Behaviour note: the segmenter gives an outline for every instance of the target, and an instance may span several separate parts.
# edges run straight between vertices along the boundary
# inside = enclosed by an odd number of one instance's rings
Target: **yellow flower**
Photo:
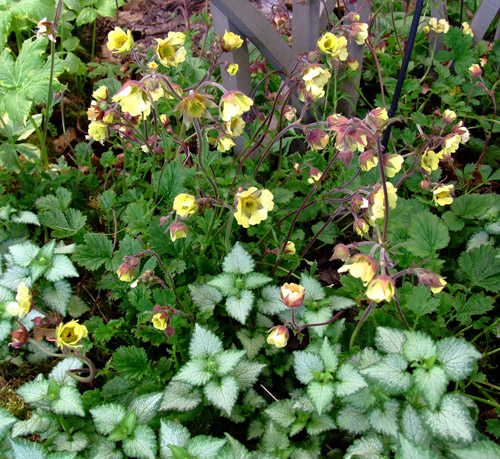
[[[319,181],[323,173],[317,169],[315,168],[314,168],[310,170],[309,174],[308,183],[310,184],[314,184],[314,183]]]
[[[450,95],[453,95],[451,96],[458,94],[462,92],[460,86],[457,86],[453,87],[450,91]]]
[[[287,307],[294,308],[301,306],[304,300],[305,296],[305,291],[304,287],[298,284],[292,283],[284,283],[280,290],[280,294],[283,302]]]
[[[116,272],[118,276],[119,280],[126,282],[131,282],[136,272],[138,267],[139,267],[140,261],[137,257],[129,256],[125,256],[123,259],[123,262],[119,267]]]
[[[187,227],[184,223],[180,222],[175,222],[170,225],[169,230],[172,242],[175,242],[175,240],[188,237],[187,236]]]
[[[80,325],[77,320],[72,320],[65,324],[61,323],[56,330],[57,345],[61,348],[67,347],[72,348],[76,348],[81,347],[81,344],[78,344],[80,340],[88,336],[88,331],[85,325]]]
[[[394,154],[387,154],[383,156],[384,162],[385,173],[387,177],[391,178],[395,176],[401,169],[404,162],[404,158],[400,155]]]
[[[385,108],[378,107],[367,113],[365,120],[368,124],[376,129],[380,129],[388,119],[388,114]]]
[[[123,112],[129,113],[132,116],[137,116],[142,115],[144,118],[150,114],[151,107],[151,103],[146,92],[139,87],[134,85],[129,82],[125,85],[122,88],[112,99],[113,102],[118,102]]]
[[[429,23],[429,25],[430,29],[436,33],[447,33],[449,30],[450,26],[448,22],[444,19],[430,18]]]
[[[158,69],[158,64],[154,61],[147,63],[148,68],[154,72]]]
[[[347,67],[349,71],[354,71],[358,70],[359,66],[359,62],[355,59],[351,58],[349,58],[346,62]]]
[[[185,34],[181,32],[169,32],[166,39],[156,39],[157,44],[155,47],[155,53],[159,59],[161,64],[162,64],[166,67],[177,67],[179,63],[183,62],[185,60],[186,50],[183,46],[185,42]]]
[[[236,137],[241,135],[245,126],[245,122],[239,117],[236,117],[232,118],[228,121],[224,122],[224,129],[227,134],[233,137]]]
[[[267,344],[275,345],[278,349],[286,346],[288,341],[289,335],[288,329],[284,326],[281,325],[270,328],[267,333],[271,332],[267,339]]]
[[[197,210],[197,206],[195,197],[189,194],[181,193],[175,197],[173,204],[173,208],[177,213],[181,217],[186,217],[192,214]]]
[[[437,278],[438,282],[442,285],[439,287],[432,287],[430,288],[431,292],[435,294],[440,293],[447,284],[447,283],[443,277],[439,275],[436,275],[438,279]]]
[[[373,155],[372,151],[371,150],[363,153],[359,156],[359,160],[361,168],[361,170],[365,171],[369,171],[370,170],[378,164],[378,157]]]
[[[441,159],[444,156],[448,156],[457,151],[459,147],[461,139],[461,136],[457,134],[448,134],[444,139],[443,145],[444,145],[443,149],[441,150],[440,155]]]
[[[436,204],[440,206],[444,206],[452,203],[453,199],[451,193],[455,187],[452,185],[443,185],[438,187],[433,190],[433,199]]]
[[[430,150],[426,150],[423,154],[421,158],[421,166],[426,172],[430,173],[433,171],[437,170],[441,156],[440,154],[436,154],[434,151]]]
[[[370,218],[371,221],[374,222],[378,219],[384,218],[385,214],[385,202],[383,189],[381,186],[380,189],[373,194],[372,199],[372,203],[369,210]],[[397,189],[390,182],[386,182],[387,189],[390,208],[395,208],[397,201]]]
[[[362,254],[356,254],[351,258],[341,267],[338,269],[338,273],[349,272],[353,277],[362,279],[364,285],[371,281],[377,271],[378,267],[374,259],[370,256]]]
[[[155,329],[162,330],[162,331],[166,329],[167,325],[167,319],[165,316],[164,318],[162,313],[156,313],[152,318],[153,325]]]
[[[358,45],[362,45],[366,42],[365,41],[368,36],[368,24],[365,23],[355,22],[350,25],[351,30],[350,37],[354,39]]]
[[[228,74],[233,76],[237,73],[239,69],[239,65],[234,63],[227,66],[226,70]]]
[[[231,137],[229,136],[222,136],[224,137],[220,137],[217,141],[217,150],[223,152],[230,151],[235,144]]]
[[[368,232],[369,230],[369,226],[365,221],[361,219],[357,219],[353,224],[355,232],[360,236],[362,236]]]
[[[105,138],[107,137],[108,131],[106,124],[100,121],[93,121],[89,124],[88,129],[88,138],[89,138],[102,143]]]
[[[376,302],[386,301],[390,301],[394,295],[395,291],[394,285],[391,278],[385,275],[381,275],[373,279],[369,284],[368,283],[366,294],[368,298]]]
[[[454,121],[457,117],[456,113],[454,111],[447,109],[446,109],[443,114],[443,121],[447,124],[448,124]]]
[[[103,85],[93,92],[92,97],[97,101],[101,101],[108,98],[109,94],[106,86]]]
[[[302,78],[305,83],[306,90],[311,94],[314,99],[318,99],[324,96],[325,93],[323,87],[329,80],[331,76],[330,72],[324,68],[317,64],[309,65],[302,73]],[[299,98],[304,102],[304,95],[302,94]]]
[[[475,37],[474,36],[473,32],[468,22],[463,22],[462,25],[462,31],[463,35],[470,35],[471,37]]]
[[[230,91],[222,96],[220,103],[221,115],[222,120],[226,122],[231,121],[232,119],[240,116],[249,110],[253,104],[253,100],[242,93],[238,91]]]
[[[343,61],[347,59],[348,55],[347,50],[347,41],[345,37],[336,37],[333,33],[328,32],[323,35],[317,42],[318,49],[323,53],[328,55],[335,59]]]
[[[294,242],[290,241],[289,240],[286,244],[284,251],[284,254],[293,255],[296,253],[296,248]]]
[[[134,42],[131,31],[129,29],[126,34],[125,31],[118,27],[115,28],[115,29],[109,32],[108,37],[107,48],[114,53],[120,54],[129,52],[132,48],[134,46]]]
[[[228,52],[232,51],[237,48],[239,48],[242,46],[243,42],[242,38],[238,35],[233,33],[234,32],[228,32],[226,28],[223,38],[223,42],[222,46],[224,50],[224,51]]]
[[[17,317],[22,318],[28,314],[31,308],[32,304],[32,296],[30,291],[28,287],[23,283],[19,283],[16,296],[16,301],[9,302],[6,307],[7,312],[14,316],[19,316]]]
[[[239,225],[243,226],[245,228],[249,228],[250,225],[256,225],[267,218],[268,214],[268,211],[272,211],[274,207],[273,194],[269,191],[265,189],[259,191],[256,187],[252,187],[247,190],[241,192],[236,195],[237,203],[237,209],[234,215]]]
[[[479,64],[472,64],[468,69],[471,78],[477,78],[481,76],[482,74],[482,70]]]

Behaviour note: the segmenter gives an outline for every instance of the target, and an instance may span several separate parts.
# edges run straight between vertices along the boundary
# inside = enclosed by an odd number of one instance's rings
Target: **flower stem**
[[[349,348],[351,351],[353,348],[355,339],[361,328],[364,323],[370,314],[374,306],[374,302],[370,300],[370,302],[362,317],[356,326],[355,329],[352,334],[350,339]]]

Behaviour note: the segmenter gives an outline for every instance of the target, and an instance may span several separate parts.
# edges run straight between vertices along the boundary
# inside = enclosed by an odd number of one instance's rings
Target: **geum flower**
[[[440,206],[444,206],[453,203],[453,196],[452,198],[451,193],[455,187],[452,185],[443,185],[433,189],[433,199],[436,204]]]
[[[238,91],[230,91],[222,96],[220,102],[220,106],[221,118],[224,122],[228,122],[237,117],[239,117],[250,109],[253,104],[253,100],[242,93]]]
[[[268,211],[272,211],[274,207],[273,195],[270,191],[265,189],[259,191],[256,187],[252,187],[247,190],[239,192],[236,196],[237,204],[237,208],[234,215],[239,225],[243,226],[245,228],[249,228],[250,225],[256,225],[267,218],[268,214]]]
[[[333,34],[329,32],[323,35],[318,41],[317,44],[319,51],[325,54],[330,56],[334,59],[344,61],[348,58],[347,45],[347,41],[345,37],[337,37]]]
[[[166,39],[156,39],[157,44],[155,48],[155,53],[162,64],[166,67],[177,67],[179,63],[183,62],[185,60],[186,50],[183,46],[185,42],[185,34],[181,32],[169,32]]]
[[[142,115],[144,118],[150,114],[151,106],[151,102],[146,91],[142,87],[141,83],[134,81],[129,81],[122,87],[120,91],[113,96],[112,101],[114,102],[118,102],[122,111],[128,113],[132,116],[138,116]]]
[[[377,184],[378,190],[373,193],[369,200],[369,204],[368,213],[371,221],[374,222],[379,219],[383,219],[385,216],[385,199],[383,187]],[[397,199],[397,189],[390,182],[386,182],[387,191],[389,203],[389,208],[393,209],[396,207]]]
[[[381,275],[371,280],[369,284],[368,283],[366,294],[368,298],[378,303],[378,302],[385,301],[389,302],[395,294],[395,288],[392,280],[389,276],[385,275]]]
[[[6,307],[7,312],[14,316],[19,316],[17,317],[22,318],[28,314],[31,309],[33,302],[31,293],[28,287],[23,283],[19,283],[16,296],[16,301],[9,302]]]
[[[283,302],[287,307],[294,308],[301,306],[304,300],[305,296],[305,291],[304,287],[298,284],[292,283],[284,283],[280,290],[280,294]]]
[[[181,193],[175,197],[173,204],[173,208],[177,213],[181,217],[187,217],[195,212],[197,208],[196,198],[192,195],[184,193]]]
[[[228,32],[226,28],[224,35],[222,39],[222,47],[224,51],[229,52],[241,47],[243,44],[243,39],[238,35],[232,32]]]
[[[345,272],[349,272],[352,276],[356,278],[360,278],[363,282],[365,286],[371,281],[377,271],[378,267],[377,263],[371,256],[362,254],[357,254],[352,257],[341,267],[338,270],[339,273]]]
[[[56,337],[57,345],[61,348],[76,348],[81,347],[81,344],[78,344],[82,339],[88,336],[88,331],[85,325],[80,325],[77,320],[72,320],[66,324],[62,323],[57,327],[56,332]]]
[[[423,154],[421,158],[421,165],[422,169],[429,173],[438,169],[440,156],[433,151],[431,150],[426,150]]]
[[[127,53],[131,50],[134,45],[134,41],[130,30],[127,31],[127,33],[122,29],[118,27],[114,27],[116,28],[108,33],[108,37],[107,48],[114,53],[119,54]]]
[[[270,331],[270,335],[267,338],[267,343],[276,346],[277,348],[281,348],[286,346],[289,338],[289,332],[286,327],[282,325],[278,325],[268,330],[268,334]]]
[[[325,93],[323,88],[329,80],[331,76],[330,72],[318,64],[313,64],[304,69],[302,73],[302,79],[305,85],[305,89],[310,95],[314,100],[318,99],[324,96]],[[299,99],[304,102],[305,99],[305,94],[299,92]]]

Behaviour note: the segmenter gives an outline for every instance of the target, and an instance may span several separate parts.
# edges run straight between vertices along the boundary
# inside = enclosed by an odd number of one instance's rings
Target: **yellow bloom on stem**
[[[124,85],[120,91],[113,96],[112,101],[114,102],[118,102],[123,112],[129,113],[132,116],[137,116],[142,115],[144,118],[150,114],[151,107],[151,103],[146,92],[141,88],[129,82]]]
[[[444,206],[453,203],[453,196],[452,198],[451,193],[455,187],[452,185],[443,185],[438,187],[433,190],[433,199],[436,204],[440,206]]]
[[[233,137],[236,137],[241,135],[245,126],[245,122],[239,117],[236,117],[232,118],[228,121],[224,122],[224,129],[227,134]]]
[[[354,222],[353,226],[356,233],[360,236],[362,236],[368,232],[370,227],[369,226],[364,220],[360,219],[356,219]]]
[[[275,345],[278,349],[286,346],[289,338],[289,334],[288,329],[284,326],[281,325],[270,328],[267,333],[271,332],[267,339],[267,344]]]
[[[19,316],[17,317],[22,318],[28,314],[31,309],[32,305],[32,296],[30,291],[28,287],[23,283],[19,283],[16,296],[16,301],[9,302],[6,307],[7,312],[14,316]]]
[[[273,195],[270,191],[265,189],[259,191],[256,187],[252,187],[247,190],[236,194],[237,203],[237,209],[234,215],[239,225],[243,226],[245,228],[249,228],[250,225],[256,225],[267,218],[268,214],[268,211],[272,211],[274,207]]]
[[[284,249],[284,254],[290,255],[294,255],[296,252],[296,248],[294,242],[288,240]]]
[[[443,121],[447,124],[448,124],[454,121],[457,117],[456,113],[452,110],[446,109],[443,114]]]
[[[183,62],[185,60],[186,50],[183,46],[185,42],[185,34],[181,32],[169,32],[166,39],[156,39],[157,44],[155,48],[155,52],[161,63],[166,67],[177,67],[179,63]]]
[[[232,51],[237,48],[240,48],[243,44],[243,39],[238,35],[232,32],[228,32],[226,28],[223,38],[223,42],[222,46],[224,51],[228,52]]]
[[[318,40],[317,44],[319,51],[330,56],[335,59],[343,61],[347,59],[348,55],[347,50],[347,41],[345,37],[336,37],[333,33],[327,32]]]
[[[471,78],[477,78],[481,76],[482,74],[482,70],[479,64],[472,64],[468,69],[469,73]]]
[[[447,283],[443,277],[439,275],[436,275],[438,279],[437,279],[441,286],[437,287],[431,287],[430,289],[432,293],[436,294],[441,292],[447,284]]]
[[[172,242],[175,242],[175,240],[188,237],[187,236],[187,231],[188,233],[187,227],[184,223],[180,222],[175,222],[170,225],[169,230]]]
[[[434,151],[430,150],[426,150],[423,154],[421,158],[421,166],[426,172],[430,173],[433,171],[437,170],[439,164],[440,154],[436,154]]]
[[[330,72],[326,69],[317,64],[309,65],[302,73],[302,78],[305,84],[306,91],[310,93],[314,99],[318,99],[324,96],[325,93],[323,88],[327,83],[331,77]],[[299,98],[303,101],[305,96],[302,94]]]
[[[233,64],[229,64],[226,69],[227,73],[232,76],[236,75],[239,69],[239,65],[234,63]]]
[[[162,331],[166,329],[167,325],[167,319],[165,316],[164,318],[162,313],[157,313],[152,317],[152,321],[154,328],[155,328]]]
[[[388,302],[392,299],[395,293],[395,288],[392,280],[389,276],[385,275],[381,275],[371,280],[369,284],[368,283],[366,294],[368,298],[378,303],[384,300]]]
[[[230,91],[222,96],[220,101],[220,105],[221,117],[223,121],[227,122],[236,117],[239,117],[250,109],[253,104],[253,100],[242,93],[238,91]]]
[[[346,62],[347,69],[350,71],[354,71],[358,70],[359,66],[359,62],[355,59],[353,58],[349,58]]]
[[[284,283],[280,290],[280,294],[283,302],[287,307],[294,308],[301,306],[305,298],[305,291],[304,287],[298,284],[292,283]]]
[[[97,101],[101,101],[107,99],[109,96],[109,94],[106,86],[102,85],[98,88],[98,89],[93,92],[92,97]]]
[[[400,155],[394,154],[385,154],[383,158],[384,160],[384,167],[386,176],[390,178],[394,177],[401,169],[404,162],[404,158]]]
[[[380,187],[379,190],[374,193],[371,198],[372,202],[369,209],[370,219],[373,223],[378,219],[384,218],[385,214],[385,205],[384,192],[382,187]],[[390,182],[386,182],[388,196],[389,202],[389,208],[395,208],[397,201],[397,189]]]
[[[350,29],[351,27],[350,37],[355,40],[355,42],[359,45],[363,45],[365,42],[366,38],[368,38],[368,24],[365,23],[355,22],[351,24]]]
[[[217,141],[217,150],[221,152],[225,152],[231,150],[231,149],[235,144],[231,137],[229,136],[222,136],[224,137],[220,137]]]
[[[459,147],[461,139],[461,136],[457,134],[448,134],[444,139],[443,145],[443,149],[441,150],[440,155],[444,156],[448,156],[457,151]]]
[[[173,208],[177,213],[181,217],[186,217],[192,214],[197,210],[197,206],[195,197],[189,194],[181,193],[175,197],[173,204]]]
[[[462,25],[462,34],[465,35],[469,35],[474,38],[474,34],[468,22],[463,22]]]
[[[88,138],[102,143],[107,137],[108,131],[106,124],[100,121],[92,121],[88,127]]]
[[[371,256],[362,254],[357,254],[352,257],[341,267],[338,270],[339,273],[348,272],[355,278],[359,278],[363,281],[364,285],[371,281],[377,271],[378,267],[376,262]]]
[[[107,48],[114,53],[121,54],[126,53],[130,51],[134,45],[134,41],[130,30],[127,31],[127,33],[122,29],[118,27],[114,27],[116,28],[108,33],[108,37]]]
[[[437,18],[432,17],[434,18],[430,18],[429,23],[429,28],[436,33],[442,33],[444,34],[448,32],[450,27],[449,23],[445,19],[441,19],[437,20]]]
[[[378,163],[378,157],[374,155],[372,150],[370,150],[363,153],[359,156],[359,160],[360,166],[362,171],[368,171],[375,167]]]
[[[78,344],[82,339],[88,336],[88,331],[85,325],[80,325],[77,320],[72,320],[66,324],[62,323],[57,327],[56,332],[57,345],[61,348],[69,347],[70,348],[76,348],[81,347],[81,344]]]

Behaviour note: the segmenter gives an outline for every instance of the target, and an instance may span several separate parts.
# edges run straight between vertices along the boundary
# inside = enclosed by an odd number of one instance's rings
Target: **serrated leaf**
[[[223,273],[211,279],[206,285],[217,288],[224,296],[229,296],[238,294],[238,289],[235,287],[237,276],[232,273]]]
[[[224,258],[223,265],[223,270],[225,273],[244,274],[248,274],[254,270],[255,263],[251,256],[243,248],[238,241],[234,246],[230,253]]]
[[[266,365],[261,363],[253,362],[246,360],[242,360],[237,366],[232,373],[232,375],[238,383],[240,390],[244,390],[248,389],[254,385],[258,378],[261,372]]]
[[[290,443],[287,435],[277,425],[272,422],[270,422],[264,432],[261,445],[261,450],[271,454],[278,455],[284,451],[288,448]]]
[[[98,442],[93,444],[90,450],[89,456],[93,459],[121,459],[124,457],[122,452],[116,449],[115,450],[116,446],[115,442],[110,441],[102,437],[98,437]]]
[[[191,358],[207,358],[216,354],[223,350],[222,342],[216,335],[197,324],[196,323],[194,332],[189,345],[189,354]]]
[[[0,408],[0,439],[2,439],[9,430],[12,425],[16,423],[22,422],[24,421],[19,421],[13,416],[5,409],[1,407]],[[11,436],[15,436],[17,435],[13,435]]]
[[[479,218],[486,214],[493,206],[495,202],[494,196],[486,194],[465,194],[454,199],[451,205],[451,209],[456,216],[467,219],[472,219]]]
[[[246,355],[250,360],[257,356],[260,350],[266,343],[266,339],[263,334],[257,334],[251,337],[250,334],[247,330],[241,330],[237,332],[237,336],[246,351]]]
[[[215,288],[209,285],[200,285],[190,284],[189,289],[193,303],[203,312],[210,309],[213,309],[217,303],[221,302],[222,298],[223,298],[220,292]]]
[[[41,416],[35,412],[28,420],[22,421],[17,421],[12,428],[11,435],[14,439],[14,437],[30,435],[34,433],[42,433],[47,431],[50,427],[52,423],[50,419],[45,415]]]
[[[220,353],[215,356],[215,360],[217,367],[217,376],[224,376],[229,373],[238,365],[245,355],[247,351],[241,350],[228,350]]]
[[[344,363],[338,370],[335,376],[338,381],[335,384],[335,391],[336,395],[340,397],[344,397],[353,394],[362,388],[367,387],[367,383],[354,366],[349,363]]]
[[[472,445],[462,448],[452,446],[450,449],[452,454],[458,459],[498,459],[500,456],[500,446],[494,442],[490,440],[485,439],[483,440],[475,441]]]
[[[169,420],[161,419],[160,436],[160,447],[161,457],[163,458],[174,457],[169,447],[171,445],[182,447],[186,446],[191,436],[188,429],[180,424],[180,423]]]
[[[384,453],[384,449],[382,441],[379,437],[374,435],[362,437],[354,441],[352,445],[347,449],[344,459],[349,459],[353,458],[360,459],[381,459],[387,457]]]
[[[435,257],[438,250],[446,247],[449,241],[449,235],[447,227],[441,221],[438,217],[427,211],[418,213],[413,216],[409,230],[409,242],[408,249],[414,254],[422,258],[429,257]]]
[[[57,312],[63,316],[67,315],[66,314],[66,309],[69,303],[71,296],[71,285],[65,280],[61,280],[54,282],[52,286],[49,285],[42,290],[42,297],[45,302],[49,307]]]
[[[191,457],[211,459],[215,458],[220,450],[224,447],[226,443],[226,439],[215,438],[210,436],[200,435],[189,440],[186,450]]]
[[[333,312],[332,308],[328,306],[320,309],[316,311],[310,310],[305,311],[303,315],[303,319],[306,324],[324,323],[330,320],[333,316]],[[318,326],[310,327],[308,331],[312,332],[319,337],[322,338],[328,327],[328,325]]]
[[[409,292],[405,294],[402,303],[405,307],[419,317],[428,314],[430,314],[436,311],[440,303],[439,299],[435,298],[432,294],[429,288],[423,285],[413,287]]]
[[[70,439],[66,433],[60,433],[54,437],[54,443],[56,446],[56,450],[58,451],[79,452],[85,449],[89,444],[89,439],[87,435],[81,431],[72,433]],[[51,457],[48,458],[51,459]]]
[[[388,393],[394,395],[396,395],[407,391],[411,386],[411,376],[406,370],[409,362],[402,356],[398,354],[389,354],[385,356],[377,363],[361,370],[360,373],[368,378],[372,382],[378,385]]]
[[[66,357],[59,362],[52,370],[49,375],[49,377],[56,381],[60,386],[77,386],[77,381],[66,373],[68,372],[66,371],[83,368],[83,364],[81,360],[73,357]]]
[[[356,305],[356,303],[353,299],[339,296],[331,296],[327,298],[331,303],[332,310],[335,311],[339,311],[347,309],[352,307]]]
[[[383,403],[383,408],[375,408],[368,414],[369,422],[375,431],[384,435],[396,437],[398,433],[399,403],[394,400],[388,400]]]
[[[400,446],[397,451],[395,455],[395,459],[404,459],[408,458],[417,459],[439,459],[439,456],[433,451],[429,449],[425,448],[420,445],[410,441],[405,438],[401,435],[399,435],[399,442]],[[470,457],[467,459],[471,459]]]
[[[48,457],[42,445],[38,443],[34,443],[30,441],[23,439],[10,439],[12,457],[15,459],[44,459]]]
[[[205,386],[204,391],[205,397],[217,407],[225,411],[229,415],[230,415],[238,396],[239,388],[237,381],[233,376],[225,376],[219,380],[221,381],[211,381]]]
[[[47,280],[54,282],[59,281],[67,277],[78,277],[79,274],[68,257],[64,255],[55,255],[52,261],[44,275]]]
[[[72,295],[69,302],[67,309],[68,314],[73,318],[78,318],[87,312],[91,310],[89,306],[79,297],[75,295]]]
[[[16,265],[23,267],[27,267],[37,256],[41,248],[30,242],[25,242],[27,243],[13,245],[9,247],[9,251],[13,258]]]
[[[314,354],[304,351],[297,351],[293,353],[294,357],[294,368],[297,379],[302,383],[306,385],[314,379],[314,372],[324,372],[324,365],[322,361],[319,357]]]
[[[271,419],[282,427],[286,428],[290,427],[295,420],[295,411],[293,407],[294,403],[293,400],[281,400],[271,404],[268,408],[266,408],[265,412]]]
[[[331,403],[333,399],[335,392],[333,383],[330,382],[324,383],[312,380],[307,387],[307,392],[314,406],[320,415]]]
[[[370,429],[371,426],[367,418],[366,414],[362,411],[353,407],[345,406],[338,413],[336,421],[339,428],[346,430],[351,433],[356,434],[360,434]]]
[[[320,351],[320,356],[325,366],[325,370],[332,373],[336,371],[339,362],[337,354],[332,346],[329,341],[327,337],[324,337],[322,345]]]
[[[442,397],[445,392],[449,381],[445,372],[440,366],[434,366],[428,370],[422,367],[416,368],[413,373],[415,385],[420,391],[423,397],[431,410],[434,410],[437,406]]]
[[[500,291],[500,259],[498,256],[500,252],[496,249],[483,245],[468,252],[464,252],[459,258],[458,263],[460,269],[472,286],[478,286],[495,293]]]
[[[124,453],[129,457],[132,457],[142,459],[155,459],[157,447],[156,436],[153,430],[147,426],[139,424],[135,429],[132,436],[124,439],[122,444]]]
[[[195,408],[201,401],[201,396],[198,390],[185,383],[172,381],[167,387],[164,393],[160,408],[160,411],[172,410],[183,411],[188,411]]]
[[[51,405],[54,413],[59,414],[72,415],[85,416],[85,413],[80,393],[76,387],[68,386],[62,386],[60,389],[58,399],[54,400]]]
[[[252,457],[244,445],[243,445],[226,432],[225,434],[226,438],[229,444],[225,451],[225,456],[218,455],[223,459],[231,459],[235,458],[242,459],[251,459]]]
[[[262,289],[261,298],[257,302],[257,307],[262,313],[271,315],[276,314],[287,309],[287,306],[283,302],[281,298],[280,292],[280,288],[276,286],[267,286]]]
[[[335,429],[336,425],[331,417],[327,415],[318,415],[313,413],[310,419],[307,423],[306,428],[308,435],[317,435],[326,431]]]
[[[436,344],[434,342],[429,336],[424,333],[416,331],[405,331],[406,340],[403,346],[403,354],[410,362],[417,361],[423,361],[432,357],[436,354],[437,350]]]
[[[250,290],[253,289],[261,287],[267,284],[272,281],[272,278],[260,273],[251,272],[244,277],[245,284],[245,288]]]
[[[375,342],[378,349],[386,353],[392,353],[401,354],[403,350],[403,345],[406,340],[406,338],[403,332],[399,330],[393,328],[383,327],[377,327],[376,332]]]
[[[451,231],[458,231],[462,230],[465,225],[465,222],[458,217],[452,212],[448,211],[441,215],[441,217],[445,223]]]
[[[113,244],[105,234],[88,233],[84,235],[84,240],[85,244],[77,246],[73,256],[73,260],[80,265],[92,271],[99,269],[103,264],[108,269],[110,269],[113,250]]]
[[[443,397],[440,405],[437,411],[424,410],[422,417],[433,433],[436,436],[445,440],[458,442],[462,441],[467,442],[472,442],[474,431],[474,424],[466,407],[460,398],[454,394],[448,394]]]
[[[159,392],[154,392],[156,393],[145,394],[135,399],[130,405],[130,409],[135,411],[137,418],[138,423],[147,423],[153,419],[157,413],[159,409],[161,401],[163,397],[163,393]]]
[[[25,403],[35,403],[44,399],[47,395],[48,388],[49,386],[49,382],[45,380],[34,380],[25,384],[16,390],[17,394],[24,399]]]
[[[247,318],[253,306],[254,295],[251,291],[247,290],[243,290],[236,296],[231,296],[226,299],[226,309],[229,315],[239,321],[240,323],[245,324]]]
[[[423,424],[416,410],[409,404],[405,408],[402,413],[401,420],[401,424],[402,434],[408,439],[417,444],[427,446],[431,437],[426,429]]]
[[[316,301],[324,299],[326,295],[323,287],[322,287],[320,282],[313,278],[302,273],[300,283],[304,287],[305,293],[305,300],[309,300]]]
[[[124,377],[132,379],[140,379],[146,373],[148,365],[147,356],[144,349],[133,346],[128,347],[122,346],[116,350],[113,356],[113,367]]]
[[[459,381],[464,379],[472,372],[474,365],[482,356],[473,345],[464,340],[453,337],[448,337],[437,343],[437,360],[441,363],[446,374],[452,381]]]
[[[126,411],[124,407],[115,403],[109,403],[91,409],[90,411],[96,428],[98,432],[104,435],[108,435],[121,421],[126,416]]]
[[[198,358],[190,360],[186,363],[172,379],[174,381],[178,381],[187,383],[196,386],[202,386],[206,384],[213,376],[213,374],[207,370],[207,360],[202,358]]]
[[[40,223],[38,218],[37,215],[32,212],[28,211],[19,211],[17,215],[18,216],[12,216],[11,221],[17,223],[32,224],[40,227]]]
[[[32,288],[32,282],[30,276],[30,271],[28,268],[24,268],[16,266],[11,266],[5,271],[0,279],[0,285],[5,287],[11,290],[16,291],[20,283],[24,283],[28,288]]]

